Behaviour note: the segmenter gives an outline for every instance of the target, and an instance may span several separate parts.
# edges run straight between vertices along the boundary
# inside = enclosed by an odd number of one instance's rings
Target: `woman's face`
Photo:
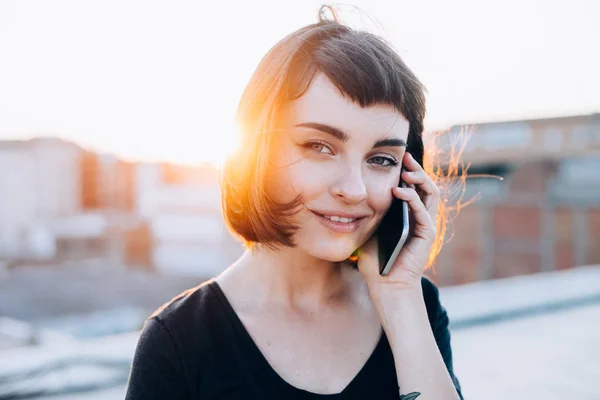
[[[409,124],[402,114],[390,106],[375,106],[364,108],[346,99],[325,75],[319,73],[303,96],[287,106],[282,115],[274,136],[271,157],[273,168],[267,186],[270,195],[279,201],[288,202],[301,194],[304,207],[293,217],[299,228],[294,237],[296,247],[317,258],[334,262],[345,260],[371,236],[392,202],[392,188],[398,185],[402,160],[409,129]]]

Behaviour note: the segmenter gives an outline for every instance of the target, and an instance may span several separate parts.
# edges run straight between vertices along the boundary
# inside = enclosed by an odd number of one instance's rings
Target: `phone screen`
[[[388,211],[382,220],[377,230],[379,269],[380,275],[387,275],[396,259],[408,236],[409,226],[408,203],[393,196],[392,203]],[[399,186],[406,187],[401,180]]]

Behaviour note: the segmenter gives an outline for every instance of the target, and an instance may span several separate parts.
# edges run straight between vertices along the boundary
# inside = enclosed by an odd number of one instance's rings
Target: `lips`
[[[335,216],[322,215],[322,217],[329,219],[335,222],[348,223],[353,222],[357,220],[357,218],[351,218]]]
[[[363,213],[357,212],[353,213],[341,211],[334,210],[318,209],[308,209],[314,213],[325,217],[332,218],[335,220],[343,218],[350,219],[355,219],[357,220],[366,217],[370,215],[369,213]]]
[[[359,228],[366,216],[365,215],[347,214],[340,215],[340,213],[323,213],[312,211],[314,215],[318,218],[319,222],[329,230],[336,233],[350,233],[355,232]]]

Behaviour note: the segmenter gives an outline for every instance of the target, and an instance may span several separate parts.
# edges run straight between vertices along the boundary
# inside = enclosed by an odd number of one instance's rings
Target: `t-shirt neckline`
[[[304,399],[342,399],[346,397],[348,393],[356,394],[356,388],[365,387],[369,386],[368,381],[361,386],[362,381],[368,374],[368,370],[371,369],[379,356],[384,346],[386,339],[385,333],[382,328],[378,342],[368,359],[359,371],[341,392],[332,394],[320,394],[308,391],[294,386],[282,378],[273,368],[258,347],[252,338],[219,285],[214,279],[208,285],[215,293],[228,319],[242,343],[242,348],[248,349],[252,349],[243,361],[246,365],[248,373],[252,374],[255,379],[260,379],[258,372],[263,372],[262,376],[269,386],[275,385],[274,389],[277,393],[298,396]]]

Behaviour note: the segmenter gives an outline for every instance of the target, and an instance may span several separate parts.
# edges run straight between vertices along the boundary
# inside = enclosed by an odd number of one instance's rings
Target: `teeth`
[[[350,218],[335,216],[325,216],[325,218],[327,218],[335,222],[338,222],[347,223],[353,222],[357,219],[355,218]]]

